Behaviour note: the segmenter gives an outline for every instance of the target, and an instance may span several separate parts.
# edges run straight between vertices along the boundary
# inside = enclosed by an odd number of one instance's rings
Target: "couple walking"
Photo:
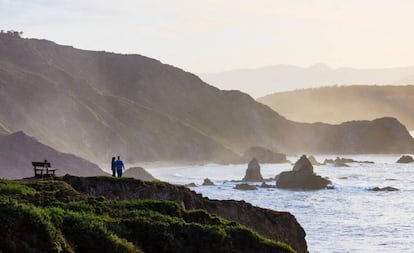
[[[119,155],[115,161],[115,157],[112,157],[111,166],[112,172],[112,174],[115,178],[115,176],[122,177],[122,174],[125,169],[123,162],[120,158],[121,157]]]

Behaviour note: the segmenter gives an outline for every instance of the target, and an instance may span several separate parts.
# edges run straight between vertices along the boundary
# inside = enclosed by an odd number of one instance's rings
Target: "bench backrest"
[[[32,162],[32,165],[35,167],[51,167],[51,163],[49,162],[44,163],[46,162]]]

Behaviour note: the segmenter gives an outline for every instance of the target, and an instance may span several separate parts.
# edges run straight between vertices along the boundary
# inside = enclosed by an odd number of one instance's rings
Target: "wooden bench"
[[[53,168],[51,168],[51,163],[46,161],[44,162],[32,162],[32,163],[34,170],[34,176],[36,177],[51,176],[55,176],[55,172],[57,170]]]

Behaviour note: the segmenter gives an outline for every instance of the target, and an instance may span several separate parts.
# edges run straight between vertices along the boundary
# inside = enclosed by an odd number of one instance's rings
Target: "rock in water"
[[[206,186],[211,186],[215,185],[209,178],[205,178],[203,184],[201,185]]]
[[[155,178],[148,172],[143,168],[141,167],[133,167],[126,170],[123,176],[126,177],[130,177],[141,180],[145,181],[149,181],[158,180]]]
[[[399,191],[399,189],[392,187],[388,186],[386,187],[381,188],[379,187],[375,187],[370,190],[374,191]]]
[[[401,156],[399,160],[398,159],[397,163],[409,163],[414,162],[414,161],[413,157],[412,157],[408,155],[404,155],[402,156]]]
[[[234,189],[243,190],[257,190],[257,187],[255,185],[251,185],[244,183],[240,184],[235,185]]]
[[[314,174],[312,165],[304,154],[295,164],[293,170],[280,173],[277,177],[276,186],[279,188],[288,188],[292,189],[296,188],[301,189],[321,189],[326,188],[330,181],[320,176]]]
[[[304,173],[313,174],[313,166],[309,160],[306,156],[307,155],[302,155],[298,161],[295,164],[293,168],[293,171],[297,171],[298,172],[300,171]]]
[[[322,163],[318,162],[314,156],[312,155],[308,157],[308,159],[311,163],[311,164],[315,166],[322,165],[323,165]]]
[[[241,180],[243,181],[256,182],[262,182],[263,180],[263,178],[260,171],[260,166],[256,158],[254,158],[249,162],[245,177]]]

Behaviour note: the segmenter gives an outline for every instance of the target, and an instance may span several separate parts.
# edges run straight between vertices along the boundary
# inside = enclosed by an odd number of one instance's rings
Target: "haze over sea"
[[[369,160],[375,164],[359,163],[349,163],[350,167],[335,167],[331,165],[314,166],[314,171],[319,175],[330,178],[335,188],[315,191],[299,191],[259,188],[255,191],[243,191],[232,189],[236,183],[227,181],[243,179],[247,165],[217,165],[179,166],[147,169],[158,179],[177,184],[187,184],[192,182],[201,185],[204,178],[209,177],[217,186],[200,186],[191,189],[212,199],[228,199],[243,200],[257,206],[282,211],[287,211],[293,214],[306,231],[308,248],[311,253],[324,252],[411,252],[414,248],[414,240],[412,233],[414,226],[414,164],[397,164],[396,162],[401,155],[315,155],[318,161],[339,156],[361,161]],[[291,164],[261,164],[261,171],[264,178],[271,178],[283,171],[293,169]],[[369,190],[374,187],[385,187],[392,186],[401,190],[392,192],[376,192]],[[297,161],[298,157],[288,157],[293,162]]]

